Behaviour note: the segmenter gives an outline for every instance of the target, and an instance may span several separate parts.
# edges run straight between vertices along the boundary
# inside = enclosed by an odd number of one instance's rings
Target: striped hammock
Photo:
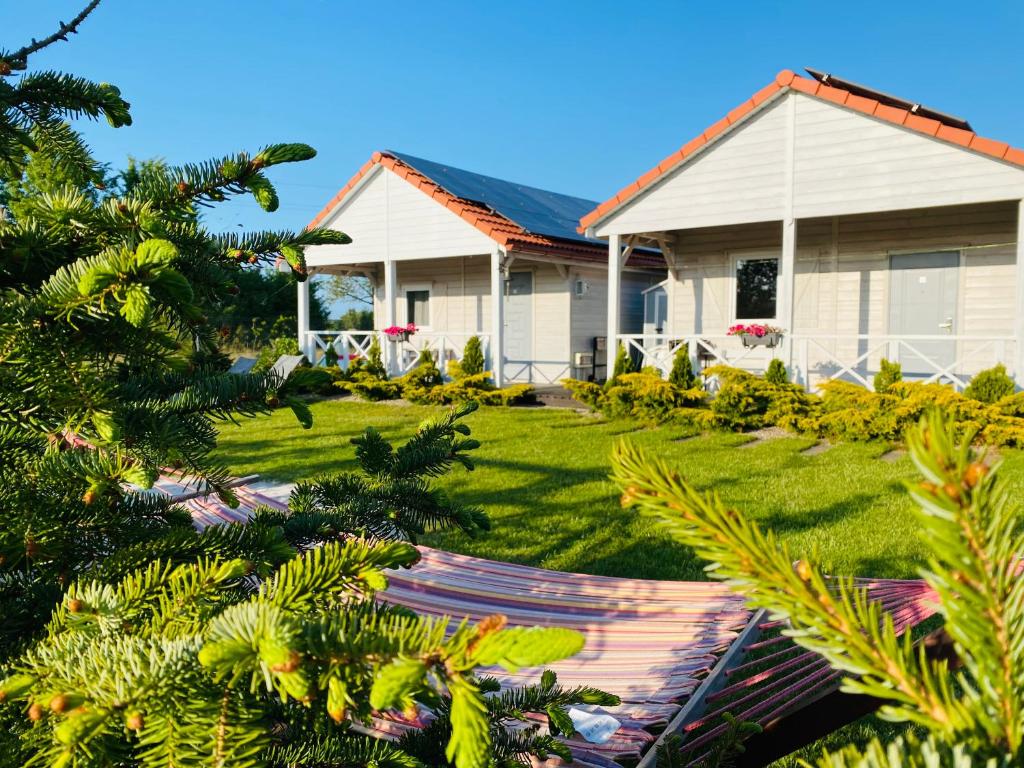
[[[573,752],[572,767],[619,768],[624,764],[654,767],[656,747],[670,734],[679,733],[688,765],[702,762],[729,727],[723,715],[765,726],[837,690],[841,676],[818,655],[800,648],[780,632],[783,624],[745,606],[744,599],[716,582],[656,581],[566,573],[466,556],[420,546],[422,559],[413,569],[388,572],[389,586],[380,598],[424,615],[479,619],[498,613],[505,615],[510,625],[567,627],[579,630],[586,638],[584,649],[574,657],[549,665],[564,686],[592,685],[620,696],[621,705],[600,710],[620,721],[617,730],[603,743],[591,743],[579,737],[564,739]],[[260,505],[284,511],[288,505],[239,481],[234,490],[241,504],[235,510],[180,478],[163,475],[155,487],[190,510],[197,527],[245,521]],[[934,594],[922,581],[862,578],[857,582],[892,615],[898,632],[910,629],[934,614]],[[405,720],[397,714],[378,717],[373,724],[378,735],[396,737],[409,728],[424,724],[422,719]],[[539,682],[540,669],[525,669],[515,673],[482,669],[508,687]]]

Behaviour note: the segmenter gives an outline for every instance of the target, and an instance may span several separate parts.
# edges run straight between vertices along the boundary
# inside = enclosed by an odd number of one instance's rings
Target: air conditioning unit
[[[574,366],[578,368],[591,368],[594,364],[594,356],[592,352],[576,352],[574,356]]]
[[[581,278],[574,281],[574,294],[576,298],[581,298],[585,296],[589,293],[590,289],[589,283]]]

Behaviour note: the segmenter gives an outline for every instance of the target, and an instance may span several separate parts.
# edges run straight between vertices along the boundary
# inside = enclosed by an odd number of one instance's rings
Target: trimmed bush
[[[374,378],[381,380],[386,380],[389,378],[383,362],[381,348],[378,335],[374,334],[368,348],[365,368],[367,373]]]
[[[613,386],[618,377],[622,375],[636,372],[635,366],[631,357],[628,353],[625,346],[620,342],[617,347],[617,350],[611,377],[606,381],[605,386],[608,387]]]
[[[1015,385],[1013,379],[1009,377],[1003,364],[998,364],[992,368],[984,370],[975,375],[963,393],[965,397],[984,403],[991,404],[1013,394],[1015,390]]]
[[[283,336],[272,339],[267,345],[262,347],[253,368],[253,372],[260,372],[270,369],[282,355],[299,355],[300,351],[297,339],[291,336]]]
[[[432,387],[406,386],[405,397],[413,402],[424,404],[432,404],[443,405],[473,401],[486,405],[515,405],[533,401],[533,387],[528,384],[513,384],[500,389],[495,387],[491,381],[489,371],[478,374],[465,376],[451,382]]]
[[[704,404],[706,395],[700,388],[683,389],[649,371],[621,374],[609,385],[602,387],[594,383],[568,379],[562,381],[563,386],[572,393],[575,398],[592,409],[612,418],[635,418],[648,423],[662,423],[678,417],[680,409],[694,409]]]
[[[687,390],[694,388],[697,384],[697,378],[694,373],[691,359],[689,353],[689,347],[688,343],[683,343],[677,349],[674,355],[672,368],[670,372],[668,382],[681,389]]]
[[[481,341],[479,337],[474,335],[467,340],[460,365],[460,371],[461,375],[468,376],[477,375],[484,372],[485,364]]]
[[[773,358],[770,362],[764,375],[764,379],[771,384],[778,386],[782,386],[790,383],[788,374],[785,365],[781,359]]]
[[[897,362],[893,362],[883,358],[880,362],[880,370],[875,375],[873,379],[873,387],[875,392],[884,394],[889,391],[895,383],[902,381],[902,375],[901,364]]]

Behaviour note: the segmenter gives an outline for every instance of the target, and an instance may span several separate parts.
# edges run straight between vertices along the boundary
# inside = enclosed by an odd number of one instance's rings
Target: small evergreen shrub
[[[992,368],[982,371],[975,375],[963,393],[965,397],[984,403],[992,404],[1013,394],[1015,389],[1014,381],[1006,372],[1005,366],[1000,363]]]
[[[764,377],[766,381],[774,385],[779,386],[785,385],[790,383],[787,371],[784,363],[779,358],[773,358],[770,362],[766,370]]]
[[[299,355],[300,351],[297,339],[291,336],[275,337],[266,345],[262,347],[253,368],[253,372],[258,372],[269,370],[282,355]]]
[[[482,405],[513,405],[533,402],[533,387],[528,384],[513,384],[503,388],[496,388],[491,381],[489,371],[470,376],[466,376],[448,383],[428,388],[411,384],[404,389],[404,396],[414,403],[443,405],[470,402],[477,402]]]
[[[325,364],[329,367],[335,367],[338,365],[339,355],[337,350],[333,344],[328,344],[327,348],[324,353],[324,358]]]
[[[617,350],[611,377],[606,382],[605,386],[608,387],[612,386],[618,377],[624,374],[637,372],[634,363],[625,346],[620,342],[617,347]]]
[[[677,349],[674,355],[672,368],[668,379],[671,384],[681,389],[687,390],[694,388],[697,384],[697,379],[694,373],[691,359],[689,353],[689,347],[688,343],[683,343]]]
[[[480,338],[474,335],[467,340],[460,365],[460,374],[469,376],[483,373],[485,368],[485,363]]]
[[[874,375],[873,386],[876,393],[887,393],[895,383],[902,381],[901,363],[890,361],[884,358],[880,362],[880,371]]]
[[[377,379],[386,380],[389,378],[382,358],[382,352],[378,335],[374,334],[367,352],[365,369],[367,374]]]
[[[647,371],[621,374],[611,385],[600,386],[594,383],[568,379],[562,381],[563,386],[578,400],[593,410],[602,413],[610,418],[635,418],[651,424],[661,423],[675,418],[679,409],[692,409],[701,406],[705,400],[706,394],[700,388],[682,389],[663,379],[658,374]]]

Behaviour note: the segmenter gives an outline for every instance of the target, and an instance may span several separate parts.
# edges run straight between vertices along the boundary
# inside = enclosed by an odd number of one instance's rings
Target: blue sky
[[[211,227],[302,227],[376,148],[392,148],[496,176],[598,200],[611,195],[770,81],[779,69],[812,66],[968,118],[979,133],[1024,146],[1024,100],[1019,97],[1024,65],[1024,3],[944,2],[826,3],[534,1],[496,2],[348,2],[237,0],[154,2],[106,0],[72,40],[36,56],[35,66],[62,69],[119,85],[133,107],[134,126],[118,131],[99,124],[84,129],[99,158],[120,166],[127,155],[191,162],[276,141],[306,141],[319,150],[316,160],[273,172],[282,200],[280,212],[267,216],[251,205],[234,205],[209,215]],[[4,1],[1,47],[10,48],[51,31],[57,19],[69,19],[84,0]]]

